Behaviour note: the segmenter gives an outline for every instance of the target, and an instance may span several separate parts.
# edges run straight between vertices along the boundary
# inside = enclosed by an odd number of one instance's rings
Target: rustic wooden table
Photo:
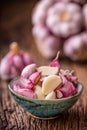
[[[87,130],[87,64],[84,64],[74,63],[68,60],[64,60],[64,59],[59,63],[61,64],[63,68],[68,68],[73,69],[75,70],[80,82],[82,82],[84,86],[84,90],[82,94],[80,99],[78,101],[69,111],[62,114],[62,115],[55,119],[49,120],[44,120],[36,119],[30,116],[30,114],[22,109],[14,100],[9,93],[7,85],[8,85],[8,82],[0,80],[0,130]],[[31,11],[37,1],[38,0],[29,1],[31,0],[26,0],[22,2],[11,1],[10,3],[6,2],[1,4],[1,12],[0,31],[0,60],[8,51],[8,46],[11,42],[15,40],[16,41],[20,44],[21,48],[22,48],[28,51],[32,54],[36,56],[36,58],[42,62],[40,63],[45,65],[48,64],[50,62],[43,58],[37,50],[36,46],[35,46],[33,38],[31,34],[31,27],[32,29],[31,22]]]

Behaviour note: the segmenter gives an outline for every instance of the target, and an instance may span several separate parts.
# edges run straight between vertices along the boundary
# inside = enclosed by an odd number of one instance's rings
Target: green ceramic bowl
[[[78,82],[78,86],[77,89],[78,93],[73,96],[65,98],[53,100],[46,100],[30,99],[28,98],[20,95],[17,93],[12,89],[12,85],[13,83],[16,79],[12,81],[11,81],[8,86],[10,91],[17,103],[25,109],[25,110],[30,112],[32,116],[33,115],[35,117],[41,118],[44,119],[49,119],[57,117],[59,114],[67,110],[74,105],[79,98],[83,90],[83,88],[82,84]]]

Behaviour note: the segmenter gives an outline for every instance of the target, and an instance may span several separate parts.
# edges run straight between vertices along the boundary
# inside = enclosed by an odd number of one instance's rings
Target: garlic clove
[[[29,79],[32,83],[37,84],[41,77],[41,72],[34,72],[34,73],[30,75]]]
[[[42,93],[42,89],[41,86],[37,85],[36,84],[34,92],[36,93],[37,97],[37,99],[43,100],[45,97],[46,96]]]
[[[42,92],[46,95],[50,93],[51,92],[56,89],[56,87],[60,86],[60,85],[62,82],[61,78],[59,76],[53,75],[49,75],[51,76],[46,77],[43,82],[42,85]]]
[[[42,76],[50,75],[54,75],[58,74],[58,68],[56,67],[44,66],[40,66],[42,67],[39,67],[38,66],[37,71],[42,73]]]
[[[53,91],[49,93],[45,98],[45,100],[49,100],[56,99],[56,93]]]
[[[28,77],[36,71],[36,64],[31,64],[27,66],[22,70],[21,76],[25,78],[30,78]]]

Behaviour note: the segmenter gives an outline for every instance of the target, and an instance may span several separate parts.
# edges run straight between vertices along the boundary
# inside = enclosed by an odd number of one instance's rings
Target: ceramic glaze
[[[27,111],[33,115],[34,116],[39,118],[48,119],[54,118],[61,114],[63,112],[67,110],[74,105],[79,98],[83,90],[83,88],[82,84],[78,82],[77,92],[78,93],[73,96],[65,98],[52,100],[46,100],[30,99],[28,98],[20,95],[13,91],[15,90],[12,89],[12,85],[14,80],[10,82],[8,86],[11,93],[17,103],[21,106]],[[16,78],[15,80],[17,80]]]

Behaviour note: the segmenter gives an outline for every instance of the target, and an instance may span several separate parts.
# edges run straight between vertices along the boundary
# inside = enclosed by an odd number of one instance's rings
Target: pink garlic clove
[[[74,74],[74,73],[73,69],[72,71],[68,70],[63,70],[61,69],[59,74],[62,79],[64,85],[67,81],[73,82],[71,83],[76,83],[77,82],[77,78]]]
[[[36,94],[31,90],[30,89],[20,88],[20,87],[16,85],[15,84],[13,88],[14,90],[14,91],[23,96],[25,96],[29,98],[34,99],[36,98]]]
[[[58,67],[58,70],[60,70],[60,65],[58,60],[59,54],[59,52],[58,52],[56,57],[50,64],[51,67]]]
[[[73,75],[71,76],[70,77],[71,82],[77,82],[77,77]]]
[[[20,82],[23,87],[23,88],[32,89],[32,91],[35,85],[34,83],[29,80],[22,77],[21,76],[21,81]]]
[[[31,64],[29,65],[28,65],[22,70],[21,75],[23,77],[29,79],[30,75],[34,73],[36,70],[37,65],[35,64]]]
[[[14,84],[18,85],[19,86],[21,87],[19,88],[31,89],[32,91],[35,85],[29,80],[22,77],[20,79],[14,82]]]
[[[73,95],[77,92],[75,86],[73,85],[74,84],[68,81],[60,88],[59,89],[62,93],[64,97],[72,96]]]
[[[20,79],[19,79],[13,82],[13,90],[19,94],[23,96],[25,96],[29,98],[36,98],[36,94],[34,93],[33,89],[29,88],[29,84],[27,83],[30,83],[26,81],[22,78]]]
[[[62,80],[62,81],[64,85],[67,81],[66,77],[64,75],[60,74],[59,74]]]
[[[34,73],[30,75],[29,79],[33,84],[37,84],[39,81],[41,77],[41,72],[34,72]]]

